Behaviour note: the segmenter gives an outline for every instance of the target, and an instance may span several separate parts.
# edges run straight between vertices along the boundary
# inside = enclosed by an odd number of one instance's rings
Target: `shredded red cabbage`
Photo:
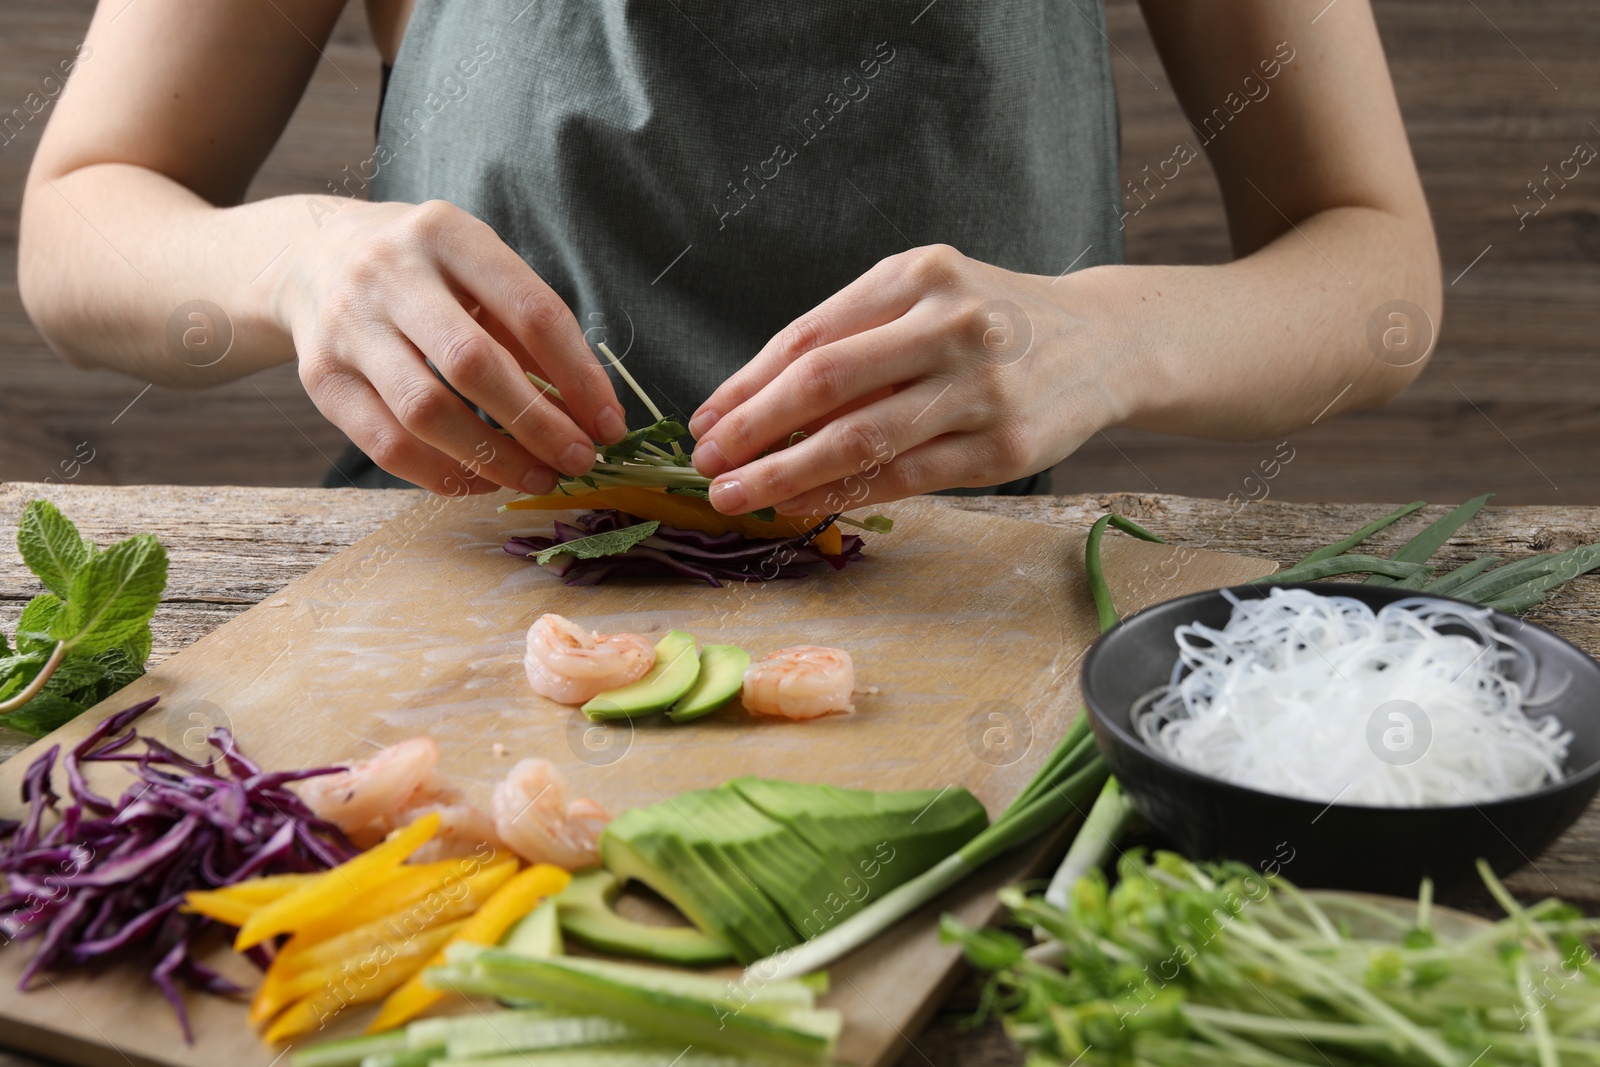
[[[285,783],[340,770],[335,768],[267,773],[240,754],[229,731],[215,728],[207,737],[219,757],[210,765],[198,763],[129,727],[160,698],[152,698],[105,719],[62,759],[71,804],[61,809],[51,779],[59,746],[51,746],[25,773],[21,794],[28,811],[22,820],[0,822],[0,873],[5,874],[5,892],[0,895],[0,932],[13,939],[38,939],[38,947],[18,985],[25,991],[39,973],[128,957],[152,965],[151,978],[175,1010],[187,1042],[193,1040],[177,981],[216,994],[240,994],[240,987],[192,957],[195,939],[212,921],[178,911],[186,891],[219,887],[263,875],[323,870],[349,859],[356,851],[336,827],[316,817]],[[120,761],[137,779],[115,802],[94,793],[83,777],[83,763]],[[260,968],[271,962],[270,948],[248,954]]]
[[[824,555],[811,544],[827,523],[807,533],[788,539],[750,538],[736,531],[715,534],[660,525],[653,535],[621,554],[590,559],[559,556],[546,566],[571,585],[596,585],[611,578],[666,573],[695,579],[717,588],[725,581],[759,581],[800,578],[810,573],[810,566],[825,562],[837,570],[863,558],[863,539],[857,534],[842,535],[842,552],[836,556]],[[508,554],[526,558],[555,545],[638,524],[642,520],[614,509],[595,510],[578,516],[576,525],[555,521],[554,536],[511,537],[503,547]]]

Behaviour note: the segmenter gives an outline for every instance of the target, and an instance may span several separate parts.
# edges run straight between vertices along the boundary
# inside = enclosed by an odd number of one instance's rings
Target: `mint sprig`
[[[558,556],[570,555],[578,559],[591,559],[625,553],[655,533],[660,525],[659,521],[652,520],[631,526],[595,534],[551,546],[534,554],[535,562],[542,565],[549,563]]]
[[[102,550],[81,536],[74,525],[51,503],[37,499],[24,507],[16,543],[24,561],[47,589],[28,603],[18,621],[12,649],[0,634],[0,723],[40,737],[141,676],[152,645],[149,622],[166,587],[168,562],[165,550],[151,534],[136,535]]]

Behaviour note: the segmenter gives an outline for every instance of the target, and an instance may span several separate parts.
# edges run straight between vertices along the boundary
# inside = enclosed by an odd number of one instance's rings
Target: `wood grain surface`
[[[1507,503],[1600,503],[1600,482],[1587,459],[1599,428],[1600,364],[1593,358],[1600,321],[1600,170],[1588,166],[1523,227],[1513,206],[1529,204],[1527,184],[1568,157],[1577,141],[1600,142],[1600,23],[1589,0],[1376,0],[1375,11],[1438,233],[1447,292],[1439,349],[1419,382],[1388,408],[1323,422],[1291,438],[1297,457],[1270,485],[1258,475],[1272,445],[1203,442],[1119,429],[1096,436],[1054,471],[1057,493],[1118,490],[1298,500],[1460,499],[1495,488]],[[23,314],[14,279],[18,197],[46,110],[0,148],[0,479],[263,485],[316,485],[344,438],[312,408],[289,367],[206,393],[173,392],[111,374],[75,372],[50,354]],[[327,44],[306,98],[251,189],[250,198],[324,190],[326,182],[369,155],[379,74],[358,5],[352,5]],[[1132,0],[1106,0],[1121,107],[1123,172],[1130,180],[1192,139]],[[1201,158],[1127,221],[1127,258],[1134,263],[1217,262],[1230,256],[1226,228],[1211,171]],[[81,37],[93,0],[0,0],[0,116],[14,109]],[[1314,25],[1294,44],[1315,46]],[[73,463],[85,441],[95,459]],[[931,242],[937,234],[907,233],[912,242]]]
[[[72,746],[107,714],[154,695],[162,701],[140,721],[140,730],[183,752],[196,727],[227,727],[250,759],[272,769],[356,759],[419,733],[437,738],[443,753],[438,768],[481,806],[515,760],[535,755],[555,763],[578,795],[597,799],[613,812],[649,805],[741,775],[873,789],[968,789],[996,816],[1034,773],[1078,712],[1077,665],[1100,630],[1083,571],[1083,531],[945,507],[925,497],[885,505],[896,530],[871,539],[868,562],[809,580],[708,588],[692,582],[632,581],[578,589],[502,552],[506,536],[549,526],[550,516],[496,511],[510,493],[454,500],[432,496],[161,664],[125,690],[0,766],[0,813],[21,817],[17,792],[27,765],[49,745]],[[729,711],[681,728],[656,719],[594,727],[577,712],[530,693],[521,659],[527,627],[547,611],[603,633],[624,629],[655,637],[686,629],[702,643],[735,643],[756,655],[804,643],[848,648],[856,664],[857,712],[800,725]],[[211,997],[190,998],[195,1044],[175,1044],[176,1028],[150,1021],[163,1010],[159,992],[140,973],[58,974],[42,996],[14,989],[29,955],[0,952],[0,1044],[57,1054],[84,1067],[107,1067],[120,1061],[197,1067],[221,1061],[266,1067],[279,1056],[244,1025],[244,1005]],[[937,937],[938,913],[947,908],[969,923],[986,924],[998,910],[993,890],[1028,873],[1051,848],[1036,843],[829,969],[833,985],[823,1002],[843,1012],[840,1062],[877,1067],[901,1052],[904,1031],[920,1026],[956,973],[959,953]],[[1273,563],[1203,551],[1170,576],[1161,567],[1173,549],[1120,537],[1104,549],[1107,579],[1124,610],[1270,573]],[[124,767],[104,763],[89,770],[91,788],[116,796],[129,780]],[[249,969],[221,945],[211,964],[236,975]],[[366,1024],[364,1009],[317,1036],[342,1036]]]
[[[156,533],[169,548],[173,561],[168,593],[154,621],[156,662],[182,649],[415,504],[419,493],[191,487],[117,488],[0,484],[0,628],[9,631],[26,600],[39,590],[11,549],[17,516],[26,500],[43,494],[58,502],[86,533],[103,542],[145,530]],[[1080,532],[1107,509],[1122,512],[1181,545],[1247,554],[1287,564],[1391,509],[1393,504],[1291,504],[1271,501],[1234,508],[1219,501],[1150,494],[1088,494],[1064,497],[940,499],[947,506],[1031,519]],[[1441,551],[1452,562],[1491,552],[1511,558],[1592,540],[1600,526],[1600,509],[1579,507],[1490,507]],[[944,1067],[956,1064],[1016,1067],[1022,1058],[994,1023],[973,1029],[964,1025],[979,1003],[974,981],[957,986],[922,1033],[910,1033],[900,1067]],[[1592,810],[1549,850],[1509,881],[1524,901],[1558,894],[1600,914],[1600,811]],[[1587,575],[1566,586],[1527,617],[1600,655],[1600,579]],[[1373,550],[1386,555],[1445,507],[1428,509],[1372,540]],[[15,753],[27,740],[14,735],[0,740],[0,753]],[[1468,897],[1454,903],[1491,914],[1487,901]],[[0,1064],[32,1066],[33,1058],[0,1056]]]

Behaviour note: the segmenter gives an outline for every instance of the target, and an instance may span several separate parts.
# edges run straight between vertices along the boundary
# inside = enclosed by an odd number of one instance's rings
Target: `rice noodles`
[[[1323,802],[1386,807],[1446,806],[1508,798],[1559,781],[1571,736],[1554,717],[1530,718],[1525,709],[1551,700],[1530,701],[1537,665],[1526,646],[1493,628],[1490,610],[1414,596],[1374,610],[1354,598],[1275,588],[1264,599],[1242,599],[1223,591],[1235,607],[1224,628],[1186,623],[1174,631],[1181,652],[1170,682],[1139,698],[1133,709],[1133,727],[1156,752],[1199,773],[1262,791]]]

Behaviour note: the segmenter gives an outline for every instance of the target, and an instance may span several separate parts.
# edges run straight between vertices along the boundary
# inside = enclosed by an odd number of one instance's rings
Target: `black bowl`
[[[1554,715],[1572,735],[1563,782],[1531,793],[1492,802],[1428,808],[1384,808],[1309,801],[1246,788],[1191,771],[1152,751],[1130,726],[1130,711],[1137,698],[1168,681],[1178,653],[1173,630],[1182,623],[1226,624],[1232,606],[1217,589],[1168,601],[1135,614],[1104,634],[1089,651],[1082,670],[1082,687],[1093,731],[1104,758],[1139,812],[1191,859],[1234,859],[1270,873],[1281,873],[1299,885],[1414,895],[1423,876],[1431,876],[1442,892],[1476,878],[1475,861],[1482,856],[1501,876],[1530,862],[1578,818],[1600,788],[1600,663],[1567,641],[1512,616],[1494,612],[1493,625],[1503,633],[1513,634],[1534,653],[1539,673],[1534,700],[1553,690],[1570,674],[1564,690],[1537,713]],[[1375,609],[1402,598],[1429,594],[1349,583],[1292,583],[1279,587],[1357,598]],[[1266,586],[1238,586],[1230,591],[1241,598],[1266,595]]]

